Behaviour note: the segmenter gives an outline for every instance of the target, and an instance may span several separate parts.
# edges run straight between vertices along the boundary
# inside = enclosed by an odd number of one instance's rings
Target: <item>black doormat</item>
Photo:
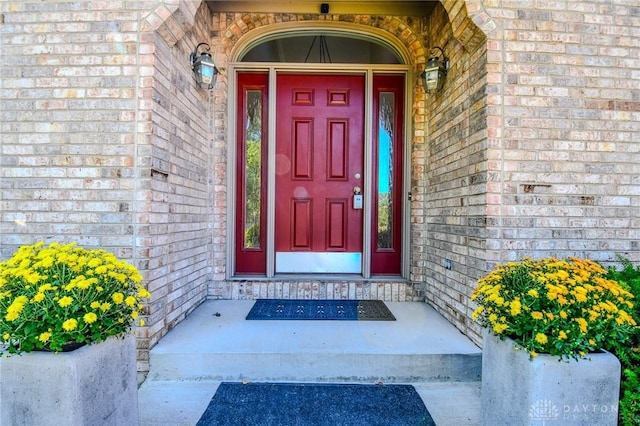
[[[379,300],[308,300],[286,299],[258,299],[247,316],[246,320],[368,320],[391,321],[396,320],[384,302]]]
[[[246,384],[222,382],[196,426],[270,426],[361,426],[401,426],[436,425],[414,386],[409,385],[316,384],[286,383],[250,383]]]

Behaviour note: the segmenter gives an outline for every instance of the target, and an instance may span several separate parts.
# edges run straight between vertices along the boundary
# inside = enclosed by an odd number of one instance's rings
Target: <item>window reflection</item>
[[[380,94],[379,103],[378,155],[377,174],[378,185],[377,204],[377,247],[382,249],[389,248],[393,248],[392,244],[393,238],[392,232],[393,216],[393,187],[394,183],[393,178],[393,162],[394,104],[394,93],[388,92],[384,92]]]
[[[262,92],[259,90],[248,90],[246,96],[247,96],[246,125],[244,149],[245,167],[244,192],[246,199],[244,204],[245,208],[244,215],[244,248],[260,248],[260,237],[261,231],[260,227],[261,185],[262,105]]]

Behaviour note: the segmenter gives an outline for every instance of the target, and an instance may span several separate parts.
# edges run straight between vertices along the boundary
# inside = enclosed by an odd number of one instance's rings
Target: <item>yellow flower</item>
[[[28,300],[26,296],[18,296],[7,309],[7,313],[5,317],[6,321],[13,321],[19,318],[21,312],[23,311],[24,307]]]
[[[86,322],[88,324],[94,323],[97,319],[97,315],[95,313],[91,312],[88,312],[90,313],[86,313],[83,317],[85,323]]]
[[[37,303],[37,302],[41,302],[45,297],[44,293],[38,293],[33,297],[33,301]]]
[[[42,267],[47,268],[52,266],[54,262],[54,259],[51,257],[47,257],[42,260],[41,265]]]
[[[97,309],[101,307],[101,303],[97,301],[93,301],[92,303],[91,301],[90,307],[93,309]]]
[[[126,275],[121,273],[117,273],[113,272],[113,273],[108,274],[117,280],[117,281],[121,283],[125,283],[127,281],[127,277]]]
[[[24,305],[27,303],[28,299],[26,296],[23,295],[16,298],[13,303],[16,304]]]
[[[493,330],[496,334],[500,334],[509,327],[507,326],[509,325],[502,323],[498,323],[493,326]]]
[[[552,312],[549,312],[545,313],[546,317],[550,320],[553,320],[555,317],[553,313]]]
[[[474,310],[472,314],[472,318],[473,320],[477,320],[478,318],[484,310],[484,306],[480,306]]]
[[[530,296],[535,297],[533,298],[538,298],[539,296],[539,294],[537,290],[535,289],[531,289],[526,293]]]
[[[633,326],[637,326],[636,322],[626,311],[620,310],[618,313],[620,318],[624,320],[623,321]]]
[[[85,290],[90,287],[91,283],[91,281],[87,280],[82,280],[77,283],[77,287],[82,290]]]
[[[132,307],[136,305],[137,301],[134,296],[128,296],[127,298],[126,296],[125,303],[126,305]]]
[[[112,299],[116,304],[120,304],[123,303],[124,299],[124,295],[122,293],[118,292],[117,292],[112,295]]]
[[[100,309],[104,312],[105,312],[110,309],[112,305],[110,303],[106,302],[105,302],[101,304]]]
[[[58,304],[62,307],[66,307],[72,304],[73,302],[73,298],[69,296],[63,296],[58,302]]]
[[[561,340],[566,340],[568,336],[566,335],[568,334],[564,333],[566,332],[561,330],[558,335],[558,339]]]
[[[587,321],[583,318],[576,318],[575,321],[578,322],[580,330],[582,333],[586,333],[587,331]]]
[[[44,292],[48,290],[53,290],[55,289],[51,284],[47,283],[40,286],[39,285],[38,292]]]
[[[69,319],[65,321],[64,321],[62,325],[62,328],[67,331],[72,331],[76,329],[77,327],[77,320],[75,319]]]
[[[536,320],[541,320],[543,318],[543,314],[541,312],[537,311],[533,311],[531,314],[532,318]]]
[[[517,298],[510,303],[510,307],[511,315],[514,316],[518,315],[521,311],[521,303],[519,299]]]
[[[41,278],[39,274],[37,273],[29,273],[25,278],[29,284],[36,284]]]
[[[566,319],[568,316],[567,312],[563,310],[559,312],[559,314],[562,319]]]
[[[44,332],[39,335],[38,339],[43,343],[47,342],[50,338],[51,337],[51,333],[49,332]]]
[[[131,316],[133,319],[137,319],[138,315],[138,312],[137,311],[133,311],[131,314]]]
[[[586,302],[587,300],[587,298],[585,294],[581,293],[575,293],[574,298],[575,296],[576,301],[581,302]]]
[[[8,333],[4,333],[3,336],[2,335],[4,341],[8,341],[10,337],[10,334]]]
[[[19,318],[19,312],[13,311],[9,311],[6,315],[5,317],[6,321],[12,322],[18,318]]]
[[[542,333],[537,333],[535,337],[536,342],[537,342],[543,345],[547,343],[548,339],[546,335]]]

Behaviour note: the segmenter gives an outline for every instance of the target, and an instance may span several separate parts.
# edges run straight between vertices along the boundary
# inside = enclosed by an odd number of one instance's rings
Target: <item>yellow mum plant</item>
[[[499,265],[491,272],[480,280],[472,296],[478,306],[473,313],[472,318],[501,338],[508,337],[527,350],[533,358],[541,353],[557,355],[561,358],[584,358],[589,353],[600,349],[605,341],[625,341],[636,324],[629,312],[631,312],[633,295],[617,282],[605,278],[607,271],[596,262],[575,258],[564,260],[549,258],[537,260],[526,258],[521,261]]]
[[[70,244],[63,245],[55,243],[46,246],[42,243],[20,247],[10,259],[0,264],[0,353],[7,352],[12,354],[44,349],[56,352],[63,351],[71,344],[77,346],[102,341],[111,336],[121,335],[129,331],[142,309],[142,299],[150,297],[150,293],[141,285],[142,276],[135,267],[119,259],[113,254],[102,249],[89,250]]]

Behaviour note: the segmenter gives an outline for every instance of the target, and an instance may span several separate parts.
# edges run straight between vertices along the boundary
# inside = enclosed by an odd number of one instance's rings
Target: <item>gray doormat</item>
[[[396,320],[384,302],[379,300],[309,300],[287,299],[257,299],[246,318],[248,320],[368,320],[391,321]]]
[[[409,385],[316,384],[296,383],[250,383],[246,384],[222,382],[206,410],[199,420],[197,426],[331,426],[430,426],[436,424],[413,386]]]

